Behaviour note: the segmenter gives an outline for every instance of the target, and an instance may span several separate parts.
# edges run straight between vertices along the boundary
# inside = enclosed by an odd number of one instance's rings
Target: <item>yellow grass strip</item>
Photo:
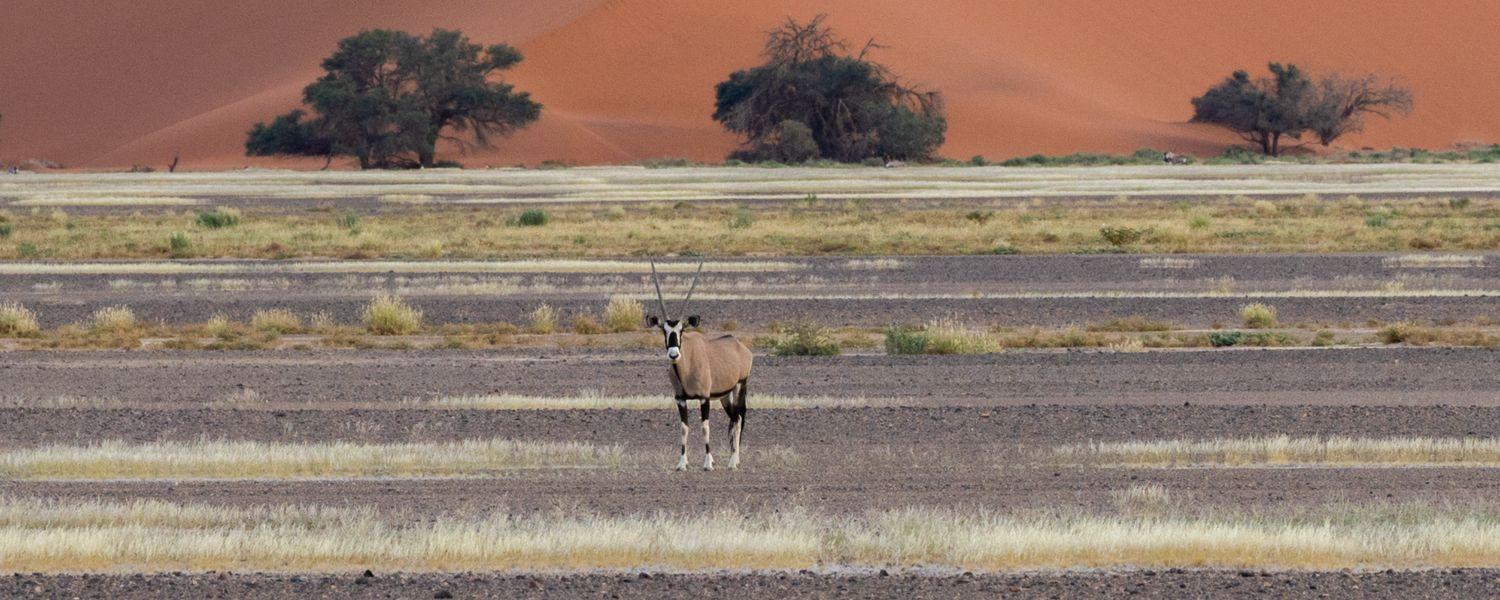
[[[429,402],[419,402],[418,406],[434,406],[444,408],[490,410],[551,410],[606,409],[645,410],[663,409],[675,406],[673,399],[667,395],[608,395],[598,392],[585,392],[575,396],[532,396],[509,394],[497,394],[445,397]],[[874,405],[889,406],[897,404],[897,400],[873,400],[862,397],[792,396],[753,394],[749,398],[750,406],[759,409],[793,409],[863,407]]]
[[[588,273],[650,273],[650,264],[645,261],[591,260],[426,261],[350,261],[262,262],[172,262],[160,261],[102,262],[30,262],[0,263],[0,275],[174,274],[305,273],[541,273],[567,272]],[[703,270],[707,272],[745,272],[786,271],[804,268],[802,264],[784,261],[710,262],[704,262]],[[659,272],[693,273],[697,268],[697,262],[665,262],[656,265]]]
[[[397,477],[477,477],[512,469],[561,468],[618,468],[625,459],[619,446],[602,446],[573,442],[525,442],[495,439],[436,443],[367,444],[344,442],[305,444],[278,444],[244,441],[157,442],[137,445],[111,441],[88,446],[54,446],[0,450],[0,479],[97,480],[134,479],[294,479]]]
[[[1392,467],[1423,465],[1450,467],[1500,467],[1500,438],[1445,438],[1411,437],[1376,438],[1331,437],[1325,438],[1282,436],[1269,437],[1223,438],[1202,441],[1180,440],[1105,442],[1060,447],[1054,452],[1058,458],[1110,465],[1154,467],[1229,467],[1306,466]]]
[[[1186,567],[1295,569],[1485,567],[1500,565],[1500,522],[1491,510],[1430,511],[1390,516],[1374,509],[1365,519],[1342,515],[1283,518],[1247,515],[1214,517],[1014,516],[916,508],[873,513],[859,519],[821,515],[793,508],[773,514],[748,515],[730,512],[609,517],[560,514],[486,519],[386,522],[363,510],[286,507],[241,509],[175,505],[157,502],[57,504],[24,500],[0,501],[0,564],[13,571],[165,571],[184,570],[335,571],[371,568],[390,571],[658,569],[672,571],[830,567],[940,567],[991,571],[1047,568]]]
[[[79,206],[111,207],[116,206],[189,206],[201,204],[200,200],[176,197],[130,196],[113,197],[109,196],[96,197],[80,196],[76,197],[62,196],[35,196],[11,202],[11,206],[26,207]]]

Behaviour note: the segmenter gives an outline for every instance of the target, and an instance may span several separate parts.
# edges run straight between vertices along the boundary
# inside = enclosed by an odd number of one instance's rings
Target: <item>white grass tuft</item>
[[[1368,438],[1337,437],[1319,438],[1282,436],[1269,437],[1225,438],[1198,441],[1179,440],[1105,442],[1060,447],[1054,451],[1060,460],[1079,460],[1095,464],[1130,466],[1180,467],[1344,466],[1357,467],[1395,467],[1419,465],[1490,468],[1500,466],[1500,438],[1440,438],[1418,437]]]

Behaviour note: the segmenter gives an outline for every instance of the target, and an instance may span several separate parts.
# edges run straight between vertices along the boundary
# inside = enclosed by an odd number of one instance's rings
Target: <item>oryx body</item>
[[[734,336],[728,334],[710,335],[684,329],[699,326],[699,316],[688,314],[683,321],[669,318],[653,262],[652,275],[658,298],[661,317],[649,318],[649,324],[663,332],[669,364],[669,378],[673,387],[682,429],[679,460],[675,469],[685,471],[687,463],[687,443],[690,432],[689,419],[689,401],[699,401],[705,452],[703,469],[713,470],[710,424],[711,401],[718,400],[730,421],[728,432],[731,448],[730,469],[737,468],[739,463],[749,377],[753,360],[750,350]],[[683,305],[686,312],[698,277],[696,273]]]

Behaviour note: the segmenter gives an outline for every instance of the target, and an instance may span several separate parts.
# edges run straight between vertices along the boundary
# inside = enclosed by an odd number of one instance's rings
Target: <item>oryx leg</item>
[[[705,457],[703,465],[703,470],[713,470],[714,464],[711,448],[710,421],[710,400],[706,399],[700,402],[700,409],[702,424],[702,430],[705,448]]]
[[[729,460],[729,469],[737,469],[740,460],[741,442],[741,435],[743,423],[743,407],[741,399],[743,395],[743,382],[719,399],[730,422],[727,429],[728,436],[731,449],[731,456]]]
[[[688,422],[689,414],[686,399],[679,399],[676,401],[681,424],[680,458],[675,468],[678,472],[686,470],[687,464],[687,458],[686,449],[690,431]]]

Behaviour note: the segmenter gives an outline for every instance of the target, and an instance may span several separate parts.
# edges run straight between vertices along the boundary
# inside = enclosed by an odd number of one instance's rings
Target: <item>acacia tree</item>
[[[458,31],[438,29],[425,38],[396,30],[368,30],[340,41],[336,52],[321,63],[326,74],[304,89],[303,101],[315,116],[305,120],[307,113],[299,109],[253,127],[246,140],[247,154],[257,156],[354,156],[362,168],[435,167],[438,140],[449,140],[462,146],[489,146],[494,138],[507,136],[538,118],[541,108],[526,92],[519,92],[495,76],[523,60],[518,50],[502,43],[485,47],[471,42]]]
[[[1309,128],[1318,138],[1320,144],[1327,146],[1345,134],[1363,131],[1365,115],[1372,114],[1388,119],[1395,114],[1409,115],[1413,107],[1413,96],[1411,91],[1394,80],[1383,81],[1374,74],[1351,78],[1343,78],[1337,73],[1331,73],[1321,80],[1318,90],[1318,96],[1311,109],[1309,117]]]
[[[1252,79],[1246,71],[1238,71],[1193,100],[1195,122],[1212,123],[1226,127],[1271,156],[1278,156],[1283,149],[1283,138],[1301,140],[1305,133],[1312,132],[1325,147],[1344,134],[1362,130],[1365,115],[1374,114],[1387,117],[1396,112],[1409,113],[1412,103],[1411,91],[1393,82],[1382,83],[1374,74],[1349,80],[1333,72],[1316,83],[1305,71],[1294,64],[1270,63],[1268,67],[1270,75]]]
[[[792,152],[789,141],[801,146],[805,128],[821,157],[850,162],[870,157],[911,160],[930,158],[944,140],[946,125],[940,93],[907,86],[887,67],[866,57],[879,46],[870,41],[856,54],[848,53],[848,44],[823,23],[827,15],[819,15],[804,24],[791,19],[768,34],[762,65],[732,72],[727,80],[717,84],[714,118],[728,130],[745,136],[744,147],[731,156],[753,160],[780,159]]]
[[[1308,129],[1307,106],[1313,92],[1313,82],[1294,64],[1271,63],[1268,67],[1272,76],[1252,79],[1247,72],[1239,70],[1192,101],[1195,111],[1193,121],[1222,125],[1259,147],[1263,153],[1272,156],[1280,155],[1282,137],[1298,139]]]

